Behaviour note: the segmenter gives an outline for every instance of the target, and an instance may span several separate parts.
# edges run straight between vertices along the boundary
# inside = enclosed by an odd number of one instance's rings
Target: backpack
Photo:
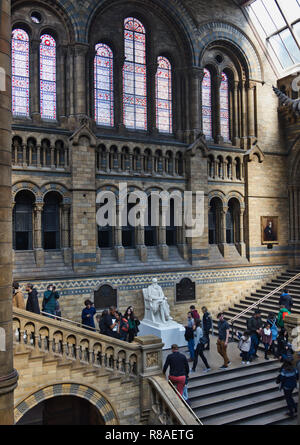
[[[121,318],[120,326],[120,330],[124,332],[128,332],[129,328],[129,323],[127,319],[125,318]]]
[[[185,332],[184,336],[186,341],[188,341],[194,338],[194,333],[193,328],[189,327],[185,327]]]

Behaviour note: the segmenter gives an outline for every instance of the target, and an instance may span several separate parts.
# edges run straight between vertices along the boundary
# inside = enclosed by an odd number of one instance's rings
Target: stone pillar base
[[[178,249],[180,254],[183,258],[183,260],[184,258],[187,262],[189,258],[188,252],[188,248],[187,244],[178,244]]]
[[[162,244],[158,246],[159,252],[160,255],[163,261],[167,261],[169,257],[169,248],[167,244]]]
[[[40,248],[35,248],[37,249],[34,249],[35,262],[37,267],[43,267],[44,265],[44,249]]]
[[[36,124],[40,124],[41,122],[41,114],[39,113],[32,113],[32,122]]]
[[[125,250],[123,246],[116,246],[115,249],[115,251],[118,262],[123,263],[125,260]]]
[[[236,247],[239,253],[242,257],[245,257],[246,255],[246,246],[244,242],[243,243],[239,242],[240,243],[236,243]]]
[[[72,249],[70,248],[63,248],[62,251],[62,253],[65,265],[67,266],[71,266],[72,264]]]
[[[146,246],[144,245],[138,245],[137,248],[138,255],[141,261],[143,262],[147,262],[148,258],[148,251]]]
[[[235,146],[240,147],[241,142],[240,139],[241,138],[235,137],[234,137],[232,141],[232,144]]]
[[[220,251],[223,256],[223,257],[227,259],[229,256],[229,247],[227,243],[220,243],[218,246]]]

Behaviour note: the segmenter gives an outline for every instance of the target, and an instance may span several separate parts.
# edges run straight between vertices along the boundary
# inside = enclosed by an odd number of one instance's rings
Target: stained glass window
[[[111,48],[105,44],[101,43],[95,46],[96,54],[94,61],[94,76],[95,98],[95,119],[98,125],[113,126],[114,124],[114,111],[113,88],[113,54]]]
[[[171,69],[171,65],[168,59],[164,57],[160,56],[157,61],[158,61],[158,67],[156,75],[156,126],[160,132],[168,133],[172,133],[172,88]]]
[[[222,78],[220,88],[220,129],[221,135],[224,139],[224,141],[229,141],[230,137],[229,126],[229,91],[228,78],[224,72],[222,72]]]
[[[127,128],[147,130],[147,102],[146,79],[146,62],[145,29],[141,22],[134,18],[130,17],[125,19],[124,24],[125,61],[123,69],[123,103],[124,123]]]
[[[56,43],[54,39],[49,34],[45,34],[41,36],[40,51],[40,107],[41,117],[44,119],[56,119]]]
[[[14,116],[22,116],[24,117],[29,116],[29,36],[23,29],[15,29],[12,33],[12,111]]]
[[[211,138],[212,136],[212,107],[211,84],[211,75],[209,69],[204,69],[204,76],[202,82],[202,111],[203,129],[203,133],[207,136]]]

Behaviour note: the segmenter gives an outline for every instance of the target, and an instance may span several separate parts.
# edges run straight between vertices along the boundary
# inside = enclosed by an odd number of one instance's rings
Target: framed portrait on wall
[[[278,236],[278,216],[262,216],[261,219],[261,239],[262,244],[277,244],[279,243]]]

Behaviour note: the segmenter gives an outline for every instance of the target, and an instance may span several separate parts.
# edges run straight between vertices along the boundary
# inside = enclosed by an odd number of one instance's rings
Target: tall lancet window
[[[158,63],[158,67],[156,75],[156,126],[160,132],[168,133],[172,133],[172,88],[171,69],[171,65],[168,59],[165,57],[160,56],[157,61]]]
[[[212,138],[212,106],[211,83],[211,75],[209,69],[204,69],[204,76],[202,82],[202,112],[203,128],[203,132],[207,137]]]
[[[229,141],[230,139],[229,120],[230,111],[229,113],[229,88],[228,79],[227,75],[223,72],[222,73],[222,78],[220,88],[220,129],[221,135],[224,139],[224,141]]]
[[[95,46],[96,54],[94,61],[94,77],[95,99],[95,119],[98,125],[113,126],[114,124],[114,109],[113,86],[113,53],[108,45],[100,43]]]
[[[26,117],[29,116],[29,36],[23,29],[14,29],[12,33],[12,112],[14,116]]]
[[[48,119],[55,120],[57,115],[56,110],[56,43],[53,37],[47,34],[41,35],[40,50],[40,111],[42,119]]]
[[[128,129],[147,130],[147,101],[146,78],[146,40],[145,29],[141,22],[134,18],[130,17],[125,19],[124,24],[125,61],[123,69],[123,104],[124,124]]]

